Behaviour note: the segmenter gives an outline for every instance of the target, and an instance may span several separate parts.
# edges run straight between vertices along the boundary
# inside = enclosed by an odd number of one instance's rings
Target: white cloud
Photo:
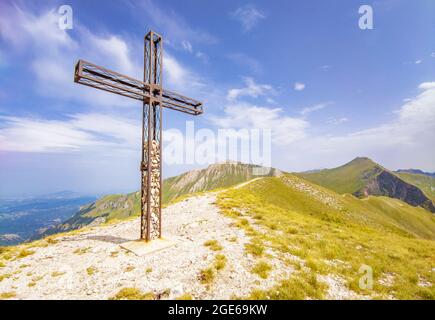
[[[69,47],[74,45],[74,43],[69,35],[65,30],[61,30],[58,26],[58,22],[59,16],[54,9],[48,11],[38,16],[30,13],[14,5],[9,5],[4,3],[0,8],[0,36],[14,45],[23,49],[28,49],[29,45],[36,46],[40,49],[44,49],[48,53],[61,47]]]
[[[0,129],[0,151],[29,152],[67,152],[80,151],[90,147],[93,147],[93,152],[97,152],[96,148],[106,148],[106,151],[113,154],[122,151],[136,149],[140,144],[140,125],[136,122],[129,119],[118,116],[103,114],[74,114],[69,116],[66,120],[56,120],[40,119],[20,117],[0,117],[2,121],[2,126]]]
[[[249,77],[245,77],[244,80],[246,87],[242,88],[234,88],[229,90],[227,94],[227,99],[231,101],[243,96],[248,96],[254,98],[270,94],[274,94],[276,93],[274,89],[271,85],[267,84],[257,84],[253,79]]]
[[[431,55],[431,57],[435,58],[435,52],[432,52]]]
[[[428,170],[434,170],[435,156],[435,150],[432,146],[435,129],[435,82],[427,82],[419,85],[420,93],[398,109],[396,118],[378,126],[342,135],[309,135],[304,139],[290,145],[292,152],[288,153],[281,152],[280,154],[286,154],[283,167],[288,166],[294,170],[303,170],[320,167],[332,167],[344,163],[357,156],[369,156],[379,161],[387,167],[392,169],[400,167],[416,167]]]
[[[420,64],[422,61],[423,60],[419,59],[415,61],[415,64]]]
[[[170,54],[166,53],[164,63],[164,76],[165,82],[167,78],[168,87],[175,90],[186,91],[191,92],[196,88],[200,88],[204,86],[204,84],[201,79],[197,74],[185,67]]]
[[[302,110],[300,113],[301,115],[305,116],[313,112],[321,110],[325,108],[330,105],[331,105],[331,102],[326,102],[328,103],[323,103],[317,104],[313,106],[307,107],[303,109]]]
[[[103,61],[115,61],[118,72],[122,72],[130,75],[134,74],[136,69],[129,52],[129,49],[125,41],[121,39],[117,36],[111,35],[107,37],[99,37],[94,35],[92,43],[95,43],[95,48],[92,50],[98,50],[98,55],[101,56]]]
[[[424,82],[419,85],[419,89],[426,90],[434,89],[435,87],[435,82]]]
[[[327,119],[327,123],[330,124],[334,125],[338,125],[349,121],[349,119],[345,117],[336,118],[332,117],[331,117]]]
[[[193,52],[193,48],[190,42],[185,40],[183,41],[181,42],[183,43],[181,43],[184,50],[189,51],[187,52],[191,53]]]
[[[224,115],[219,117],[216,116],[211,118],[211,121],[220,128],[247,129],[269,129],[272,133],[272,141],[278,145],[287,145],[293,142],[303,139],[305,136],[305,130],[308,126],[308,122],[303,119],[289,117],[283,114],[283,110],[280,108],[273,108],[259,107],[254,105],[243,103],[235,103],[227,106],[224,110]]]
[[[245,33],[249,31],[256,26],[261,19],[265,19],[266,17],[263,13],[258,10],[255,6],[251,5],[244,5],[246,6],[240,7],[230,14],[231,17],[236,20],[240,22]]]
[[[74,31],[77,36],[73,39],[69,36],[68,31],[59,29],[57,23],[59,15],[53,10],[38,16],[14,7],[8,7],[8,15],[0,19],[1,31],[0,36],[9,42],[17,50],[17,54],[33,52],[33,56],[30,60],[31,68],[36,78],[35,87],[39,94],[64,101],[84,102],[90,107],[130,107],[138,103],[130,99],[95,89],[77,85],[73,81],[73,72],[76,61],[80,58],[141,80],[143,69],[142,62],[143,48],[131,40],[122,38],[120,36],[106,33],[100,35],[92,32],[76,22]],[[186,94],[196,93],[197,89],[204,86],[202,79],[194,72],[180,63],[176,58],[166,51],[164,55],[164,78],[168,88],[182,91]],[[198,51],[194,55],[199,59],[206,62],[208,58],[204,53]],[[193,50],[193,45],[185,39],[184,45],[187,51]],[[21,48],[21,43],[27,44]],[[140,44],[139,38],[136,43]]]
[[[294,85],[294,90],[299,91],[301,91],[305,89],[306,85],[304,83],[296,82]]]
[[[102,35],[96,35],[82,26],[78,25],[75,29],[76,38],[71,38],[67,30],[63,30],[58,27],[59,15],[53,9],[40,15],[33,14],[16,6],[5,6],[0,18],[0,38],[11,44],[10,49],[16,56],[25,55],[36,79],[34,85],[39,94],[62,100],[85,102],[90,106],[129,106],[132,102],[125,98],[101,91],[77,86],[73,81],[74,66],[79,57],[100,65],[103,61],[105,67],[131,76],[142,77],[140,70],[129,51],[129,47],[126,41],[115,35],[108,34]]]

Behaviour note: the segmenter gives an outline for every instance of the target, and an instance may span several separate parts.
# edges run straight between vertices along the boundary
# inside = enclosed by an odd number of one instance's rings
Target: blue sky
[[[0,10],[0,196],[43,193],[67,189],[90,193],[126,192],[139,189],[140,103],[74,84],[72,80],[74,63],[80,58],[142,79],[142,36],[152,28],[165,38],[164,86],[204,101],[206,113],[194,119],[196,128],[251,128],[272,128],[272,165],[285,170],[294,171],[337,166],[357,156],[368,156],[390,169],[413,168],[435,171],[435,37],[435,2],[430,0],[411,1],[397,0],[371,1],[144,1],[1,1]],[[193,118],[176,112],[164,111],[164,128],[184,130],[185,121]],[[73,30],[61,30],[58,26],[58,7],[67,3],[73,8]],[[373,30],[360,30],[358,8],[364,4],[373,6]],[[170,176],[202,165],[164,164],[164,176]]]

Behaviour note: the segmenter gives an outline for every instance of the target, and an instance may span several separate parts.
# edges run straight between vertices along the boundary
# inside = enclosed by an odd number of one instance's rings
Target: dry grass
[[[260,261],[252,268],[252,272],[264,279],[267,279],[269,273],[272,269],[272,268],[267,262],[261,261]]]
[[[5,279],[9,278],[13,275],[9,273],[8,274],[4,274],[0,275],[0,282],[4,280]]]
[[[90,266],[92,267],[88,267],[86,270],[87,274],[90,276],[94,275],[98,270],[97,268]]]
[[[87,248],[80,248],[76,249],[73,253],[78,255],[82,255],[86,253],[92,248],[88,247],[85,247]]]
[[[185,293],[175,299],[176,300],[193,300],[193,298],[191,294]]]
[[[259,257],[263,255],[265,249],[263,245],[260,242],[256,241],[257,242],[253,241],[251,243],[245,244],[245,248],[246,252],[255,256]]]
[[[155,298],[153,293],[152,292],[146,293],[144,293],[140,290],[136,288],[123,288],[114,296],[109,299],[112,300],[152,300]]]
[[[16,258],[17,259],[23,258],[31,255],[35,253],[35,251],[24,248],[20,250],[17,255]]]
[[[435,299],[435,292],[432,287],[422,287],[417,284],[419,276],[435,284],[435,274],[432,270],[435,245],[433,240],[422,239],[418,234],[412,235],[409,230],[405,232],[404,221],[399,229],[397,220],[392,221],[386,209],[375,203],[350,196],[343,196],[292,176],[286,175],[279,178],[263,178],[239,189],[230,189],[218,194],[217,204],[225,215],[234,219],[241,219],[234,212],[242,210],[248,216],[260,218],[255,221],[260,228],[276,229],[276,232],[259,232],[242,226],[251,238],[251,242],[244,246],[247,252],[258,257],[264,255],[264,245],[278,253],[291,254],[305,261],[306,268],[294,264],[296,271],[287,279],[270,290],[253,292],[250,298],[293,299],[316,299],[325,297],[326,286],[316,280],[316,274],[335,274],[346,280],[346,286],[356,293],[382,299],[393,295],[398,299]],[[362,264],[370,266],[373,270],[374,285],[372,290],[360,288],[359,281],[361,275],[359,270]],[[393,273],[398,275],[391,287],[383,286],[377,279],[382,273]],[[415,217],[428,216],[423,210],[402,204],[401,208],[408,208],[406,212],[414,210]],[[397,201],[377,197],[378,202],[394,205]],[[407,221],[413,217],[400,215],[400,219]],[[325,263],[334,260],[344,261],[340,264]],[[293,186],[298,184],[305,186],[303,191]],[[419,225],[424,229],[426,225]],[[414,226],[410,220],[409,225]]]
[[[208,284],[212,283],[215,278],[215,272],[213,268],[207,268],[202,270],[201,270],[199,275],[198,277],[201,283],[204,284]]]
[[[209,240],[205,242],[204,241],[204,246],[205,246],[214,251],[219,251],[223,249],[223,248],[219,243],[217,240]]]
[[[16,293],[14,292],[2,292],[4,293],[0,293],[0,300],[9,299],[16,297]]]
[[[225,255],[221,254],[217,254],[215,257],[214,266],[216,270],[221,270],[225,268],[227,261],[227,259]]]

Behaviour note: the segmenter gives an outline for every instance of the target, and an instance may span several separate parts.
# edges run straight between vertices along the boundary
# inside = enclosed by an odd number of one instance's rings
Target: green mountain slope
[[[432,288],[419,285],[419,281],[435,282],[435,275],[432,270],[435,261],[433,255],[435,248],[435,219],[432,214],[421,208],[411,206],[399,200],[385,197],[371,197],[360,199],[348,194],[342,195],[290,174],[275,178],[266,178],[255,181],[239,189],[229,189],[220,194],[217,203],[227,215],[239,220],[238,224],[252,236],[252,241],[246,248],[263,256],[264,247],[272,247],[283,255],[297,256],[288,260],[289,266],[297,270],[296,274],[269,291],[257,291],[252,293],[251,298],[293,299],[322,298],[325,290],[315,275],[338,276],[345,279],[347,287],[361,294],[382,298],[435,299],[435,293]],[[373,289],[367,290],[358,286],[361,275],[360,266],[367,266],[372,269],[374,278]],[[393,280],[386,285],[383,279],[390,276]]]
[[[370,159],[360,157],[362,158],[357,158],[342,166],[331,169],[326,169],[315,172],[298,173],[297,175],[302,177],[305,179],[328,188],[342,194],[347,193],[355,193],[362,189],[366,183],[366,181],[375,176],[384,169],[382,168]]]
[[[424,174],[411,173],[401,172],[395,172],[395,174],[408,183],[412,184],[416,186],[422,190],[425,194],[427,196],[433,201],[435,201],[435,177]]]
[[[279,170],[271,168],[266,168],[254,165],[231,162],[215,164],[201,170],[193,170],[180,175],[163,180],[162,204],[164,205],[181,196],[188,194],[232,186],[252,179],[257,177],[258,172],[267,176],[274,176],[282,174]],[[123,195],[108,195],[88,205],[82,207],[72,218],[57,226],[49,229],[35,238],[61,232],[77,229],[89,225],[95,225],[110,221],[123,219],[140,214],[140,197],[139,192]]]
[[[431,198],[408,178],[405,180],[400,176],[384,168],[368,158],[359,157],[344,165],[331,169],[326,169],[315,172],[298,173],[297,175],[307,180],[342,194],[349,193],[359,197],[366,197],[371,195],[380,196],[385,196],[402,200],[407,203],[413,206],[420,206],[432,212],[435,212],[435,206]]]

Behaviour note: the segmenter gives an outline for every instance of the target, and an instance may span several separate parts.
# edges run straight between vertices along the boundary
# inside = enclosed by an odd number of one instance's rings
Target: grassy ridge
[[[433,240],[435,235],[435,222],[430,214],[422,209],[409,206],[397,200],[385,198],[372,198],[361,200],[349,195],[343,196],[305,181],[293,175],[287,175],[279,178],[264,178],[239,189],[230,189],[220,194],[218,204],[227,215],[243,220],[236,214],[241,211],[245,212],[255,220],[256,224],[266,228],[269,232],[257,232],[254,228],[244,225],[253,242],[257,247],[270,246],[283,255],[291,254],[304,260],[303,266],[291,259],[287,262],[297,270],[291,277],[269,291],[253,291],[250,298],[296,299],[325,297],[325,286],[317,280],[316,274],[338,275],[344,279],[348,288],[360,294],[376,298],[387,298],[391,296],[401,299],[435,299],[435,293],[433,287],[424,287],[417,285],[422,280],[434,283],[435,276],[432,270],[435,263],[435,244]],[[361,265],[369,265],[373,269],[374,285],[372,291],[359,288],[360,270]],[[382,285],[381,279],[390,274],[394,279],[390,286]]]
[[[421,174],[417,174],[402,172],[396,172],[395,174],[405,181],[418,187],[425,193],[425,195],[433,201],[435,201],[435,178],[427,175]]]
[[[357,158],[352,161],[342,166],[331,169],[326,169],[315,172],[305,173],[298,173],[297,175],[307,180],[335,191],[341,194],[348,193],[352,194],[360,190],[364,186],[366,181],[375,176],[383,169],[374,162],[367,158]]]

